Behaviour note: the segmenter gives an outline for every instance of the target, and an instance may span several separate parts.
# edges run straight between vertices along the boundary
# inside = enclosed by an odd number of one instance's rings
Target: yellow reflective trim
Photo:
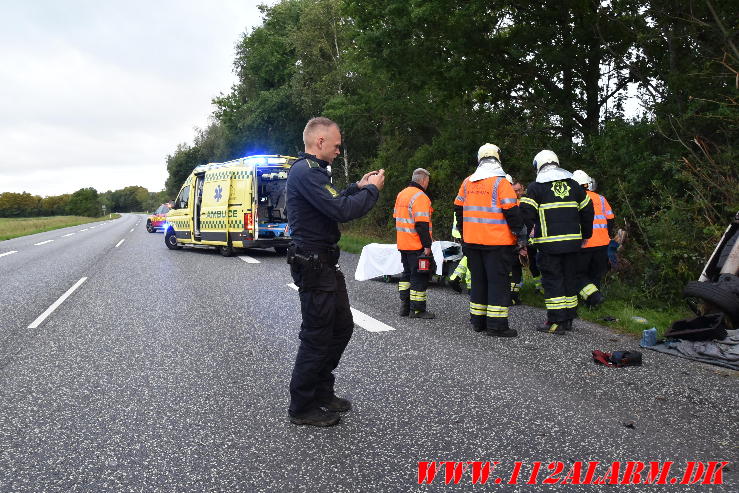
[[[530,198],[526,197],[522,197],[520,200],[521,203],[525,203],[528,204],[537,209],[539,208],[539,204],[537,202]]]

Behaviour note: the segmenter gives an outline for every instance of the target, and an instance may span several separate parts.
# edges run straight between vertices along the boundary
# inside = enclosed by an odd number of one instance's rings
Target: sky
[[[83,187],[93,187],[102,192],[139,184],[152,191],[162,190],[167,176],[165,159],[181,143],[192,143],[195,127],[206,127],[213,109],[211,99],[229,90],[236,80],[232,67],[235,45],[244,32],[262,23],[258,5],[265,0],[105,0],[26,1],[0,0],[0,192],[26,192],[43,196],[71,193]]]

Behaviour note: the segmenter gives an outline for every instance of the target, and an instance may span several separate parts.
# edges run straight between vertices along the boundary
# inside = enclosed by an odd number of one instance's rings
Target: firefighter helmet
[[[573,179],[579,184],[590,189],[592,184],[592,178],[586,173],[582,170],[577,170],[573,172]]]
[[[478,163],[482,159],[488,157],[496,158],[495,159],[500,162],[500,151],[499,147],[493,144],[487,143],[479,148],[477,156],[478,158]]]
[[[545,164],[555,164],[559,167],[559,161],[557,155],[553,151],[549,150],[541,150],[535,157],[533,161],[533,165],[537,173]]]

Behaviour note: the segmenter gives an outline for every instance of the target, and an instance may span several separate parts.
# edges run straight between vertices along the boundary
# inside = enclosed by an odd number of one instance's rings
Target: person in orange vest
[[[603,302],[604,298],[600,290],[603,279],[608,269],[609,264],[608,255],[608,246],[614,231],[615,218],[610,205],[605,197],[595,192],[595,181],[582,170],[576,170],[573,174],[573,178],[585,189],[593,204],[594,209],[593,232],[591,238],[583,242],[578,264],[578,287],[580,296],[589,307],[596,307]]]
[[[525,246],[527,235],[519,209],[516,195],[501,166],[500,149],[495,145],[487,143],[478,149],[478,169],[463,181],[454,203],[458,226],[462,233],[463,250],[468,259],[468,263],[471,274],[470,319],[473,329],[491,336],[514,337],[519,334],[508,326],[508,311],[512,300],[509,281],[516,245]]]
[[[431,272],[419,272],[418,258],[422,255],[431,257],[432,231],[431,217],[433,212],[430,199],[426,193],[430,179],[430,173],[421,167],[413,171],[411,182],[397,196],[393,214],[396,224],[397,247],[400,252],[403,266],[403,272],[398,286],[401,303],[400,316],[410,316],[410,318],[431,319],[435,318],[435,314],[427,310],[427,288]]]

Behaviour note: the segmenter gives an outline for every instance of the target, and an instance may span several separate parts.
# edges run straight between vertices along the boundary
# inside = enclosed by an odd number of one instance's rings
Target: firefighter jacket
[[[591,238],[585,241],[583,245],[584,248],[590,248],[607,246],[610,242],[610,237],[613,221],[615,217],[608,202],[605,197],[592,191],[586,190],[587,194],[590,198],[593,204],[594,212],[593,230]]]
[[[461,185],[457,196],[454,202],[458,228],[460,228],[464,245],[481,246],[485,247],[503,245],[516,245],[518,235],[525,237],[525,232],[517,201],[517,197],[511,185],[504,177],[496,176],[472,182],[468,176]]]
[[[301,158],[292,165],[287,179],[286,194],[289,227],[293,241],[299,247],[309,249],[324,249],[335,245],[340,240],[339,222],[346,222],[363,216],[373,207],[379,197],[379,190],[373,185],[368,185],[360,189],[354,182],[341,192],[338,192],[332,187],[326,167],[330,164],[308,153],[300,153]]]
[[[535,227],[535,234],[531,241],[540,251],[555,254],[559,253],[578,252],[582,245],[582,240],[591,237],[593,224],[593,207],[591,199],[577,182],[570,178],[545,182],[534,182],[529,185],[525,196],[521,198],[521,207],[526,225],[529,230]]]
[[[433,211],[430,200],[421,186],[414,182],[410,182],[408,186],[399,193],[396,199],[393,215],[396,225],[397,250],[412,251],[431,247],[431,241],[432,227],[431,218]]]

